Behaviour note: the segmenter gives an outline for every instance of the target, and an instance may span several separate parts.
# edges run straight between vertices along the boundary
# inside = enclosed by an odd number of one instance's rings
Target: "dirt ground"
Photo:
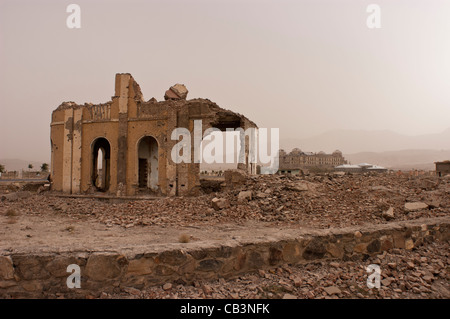
[[[450,211],[450,180],[433,177],[414,177],[390,175],[355,175],[340,176],[315,176],[305,177],[283,176],[260,176],[248,178],[246,182],[240,185],[196,197],[159,198],[152,200],[113,202],[95,199],[58,197],[56,193],[46,192],[39,194],[22,192],[18,199],[4,199],[0,204],[0,251],[4,253],[32,252],[121,251],[125,255],[144,250],[151,245],[153,249],[165,249],[181,245],[197,246],[252,241],[292,235],[301,230],[340,228],[358,225],[371,225],[396,221],[448,216]],[[122,294],[102,296],[106,298],[209,298],[285,298],[385,297],[448,298],[449,260],[449,243],[441,243],[410,252],[399,250],[377,257],[381,263],[385,262],[387,277],[393,284],[377,293],[359,289],[351,274],[356,271],[362,276],[361,269],[368,262],[340,262],[339,268],[318,262],[312,266],[285,266],[271,273],[248,274],[239,279],[222,282],[198,283],[194,286],[177,286],[164,290],[160,287],[144,292],[131,290]],[[408,276],[401,272],[391,273],[388,263],[399,263],[407,270],[413,270],[407,261],[418,259],[418,266],[425,265]],[[212,198],[223,199],[226,204],[223,208],[213,209]],[[340,282],[338,290],[325,291],[324,287],[335,285]],[[420,208],[407,208],[410,203],[420,203]],[[298,278],[307,278],[300,283],[292,284]],[[249,196],[240,196],[246,191],[251,191]],[[186,237],[190,243],[179,243]],[[408,285],[400,285],[403,279]],[[419,281],[422,286],[413,286]],[[392,215],[386,215],[390,208]]]
[[[58,249],[62,251],[73,251],[90,249],[101,250],[114,250],[119,247],[130,251],[150,244],[163,246],[179,243],[181,234],[188,238],[190,243],[215,242],[264,238],[301,229],[318,229],[339,228],[357,225],[367,225],[422,218],[449,216],[450,208],[450,180],[433,177],[414,177],[387,175],[355,175],[341,176],[330,175],[309,177],[279,176],[274,175],[250,177],[241,185],[221,191],[196,197],[161,198],[154,200],[127,201],[116,203],[95,199],[56,197],[55,193],[47,192],[39,194],[26,192],[14,200],[3,200],[0,205],[0,250],[11,251],[42,251]],[[219,210],[212,209],[212,201],[214,197],[224,199],[229,205]],[[405,203],[420,202],[425,206],[419,209],[410,211],[405,209]],[[239,199],[240,192],[251,191],[251,198]],[[394,215],[390,217],[384,214],[391,207]]]

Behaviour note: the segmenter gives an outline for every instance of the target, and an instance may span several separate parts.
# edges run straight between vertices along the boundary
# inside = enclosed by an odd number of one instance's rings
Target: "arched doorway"
[[[110,185],[110,144],[108,140],[104,138],[97,138],[93,144],[92,151],[92,183],[97,190],[104,192],[108,190]]]
[[[139,141],[138,146],[138,181],[139,189],[142,191],[148,190],[155,191],[159,190],[158,175],[158,165],[159,163],[158,146],[156,139],[150,136],[145,136]]]

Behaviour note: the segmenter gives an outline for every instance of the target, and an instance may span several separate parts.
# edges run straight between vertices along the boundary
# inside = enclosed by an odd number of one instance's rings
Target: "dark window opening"
[[[108,141],[104,138],[99,138],[94,142],[93,147],[93,151],[92,156],[93,160],[92,167],[92,183],[97,190],[104,192],[108,190],[110,185],[110,145]]]
[[[158,153],[158,144],[155,138],[150,136],[146,136],[139,141],[138,148],[138,182],[139,188],[148,190],[157,191],[159,187],[158,176],[158,166],[159,162]]]

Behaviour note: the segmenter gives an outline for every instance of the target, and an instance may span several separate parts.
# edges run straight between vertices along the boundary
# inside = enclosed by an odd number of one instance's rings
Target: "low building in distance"
[[[387,172],[388,169],[383,167],[367,163],[361,163],[356,165],[346,164],[341,165],[334,167],[335,171],[348,172],[355,173],[374,172],[378,172],[382,173]]]
[[[446,161],[439,162],[435,162],[436,168],[436,175],[438,175],[440,177],[450,174],[450,160],[446,160]]]

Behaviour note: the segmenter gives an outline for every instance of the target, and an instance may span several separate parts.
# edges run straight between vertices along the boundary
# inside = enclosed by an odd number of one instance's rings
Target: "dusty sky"
[[[162,100],[166,89],[176,83],[184,83],[190,91],[188,98],[202,97],[210,99],[221,106],[246,115],[261,127],[279,127],[281,136],[304,138],[335,129],[389,130],[408,135],[439,133],[450,126],[450,0],[377,0],[213,1],[209,0],[171,1],[80,1],[42,1],[0,0],[0,158],[17,158],[47,162],[50,156],[49,128],[51,113],[62,101],[89,102],[107,102],[114,93],[114,74],[122,72],[130,72],[140,85],[146,100],[152,97]],[[66,8],[71,2],[81,6],[81,29],[68,29]],[[381,6],[381,29],[368,29],[366,8],[371,2]]]

